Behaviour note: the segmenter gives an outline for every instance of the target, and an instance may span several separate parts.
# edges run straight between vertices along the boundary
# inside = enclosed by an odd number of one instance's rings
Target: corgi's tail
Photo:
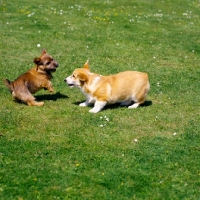
[[[3,80],[5,84],[11,93],[12,93],[14,89],[11,81],[7,79],[5,79]]]

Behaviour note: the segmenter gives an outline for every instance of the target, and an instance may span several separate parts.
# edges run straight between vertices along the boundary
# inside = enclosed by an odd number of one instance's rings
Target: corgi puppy
[[[103,109],[106,104],[110,104],[121,103],[120,105],[124,106],[128,106],[128,108],[137,108],[141,104],[145,102],[145,99],[150,89],[150,83],[149,85],[148,75],[145,73],[134,71],[129,71],[121,72],[117,74],[108,76],[103,76],[94,73],[90,71],[89,62],[88,60],[82,68],[75,69],[73,73],[68,77],[64,80],[69,87],[78,87],[83,93],[86,97],[86,101],[78,105],[81,106],[86,106],[94,104],[93,108],[88,111],[91,113],[96,113]]]

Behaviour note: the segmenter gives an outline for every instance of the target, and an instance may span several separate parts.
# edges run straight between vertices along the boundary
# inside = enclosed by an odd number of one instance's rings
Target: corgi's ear
[[[90,70],[89,61],[88,59],[87,61],[84,65],[83,68]]]
[[[41,53],[44,54],[46,54],[46,50],[44,49],[42,49]]]
[[[87,82],[88,78],[86,74],[82,73],[80,73],[79,72],[78,77],[81,82]]]

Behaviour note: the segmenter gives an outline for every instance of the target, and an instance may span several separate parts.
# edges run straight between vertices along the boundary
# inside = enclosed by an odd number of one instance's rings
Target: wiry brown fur
[[[13,81],[9,81],[8,79],[4,79],[4,82],[12,94],[13,98],[18,101],[22,101],[26,103],[31,106],[43,106],[45,102],[39,102],[35,101],[35,99],[32,94],[33,94],[42,89],[46,89],[52,92],[54,91],[52,85],[51,81],[52,77],[51,72],[55,72],[57,67],[58,67],[58,63],[49,55],[47,54],[46,50],[42,50],[42,53],[40,57],[36,57],[34,60],[35,66],[27,72],[18,77],[17,79]]]

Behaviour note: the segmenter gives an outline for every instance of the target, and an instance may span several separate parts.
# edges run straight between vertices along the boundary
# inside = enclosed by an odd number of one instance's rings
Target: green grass
[[[0,0],[0,34],[1,38],[0,49],[0,79],[6,78],[13,80],[22,73],[34,66],[33,58],[40,55],[41,48],[45,48],[59,63],[59,67],[52,80],[56,93],[50,94],[44,90],[35,94],[37,100],[46,102],[44,107],[31,107],[13,102],[10,94],[1,81],[0,88],[0,199],[6,200],[15,199],[19,200],[34,199],[128,199],[200,199],[200,131],[199,126],[200,78],[200,32],[199,1],[195,0],[178,1],[121,0],[115,1],[107,0],[88,1],[84,0],[66,1],[23,0],[13,1]],[[92,71],[106,75],[126,70],[135,70],[147,72],[150,78],[151,88],[145,106],[132,110],[115,105],[111,106],[96,114],[89,114],[89,107],[83,108],[77,104],[85,99],[78,89],[69,89],[63,81],[76,68],[82,66],[88,58],[90,62]],[[37,44],[42,45],[38,49]]]

